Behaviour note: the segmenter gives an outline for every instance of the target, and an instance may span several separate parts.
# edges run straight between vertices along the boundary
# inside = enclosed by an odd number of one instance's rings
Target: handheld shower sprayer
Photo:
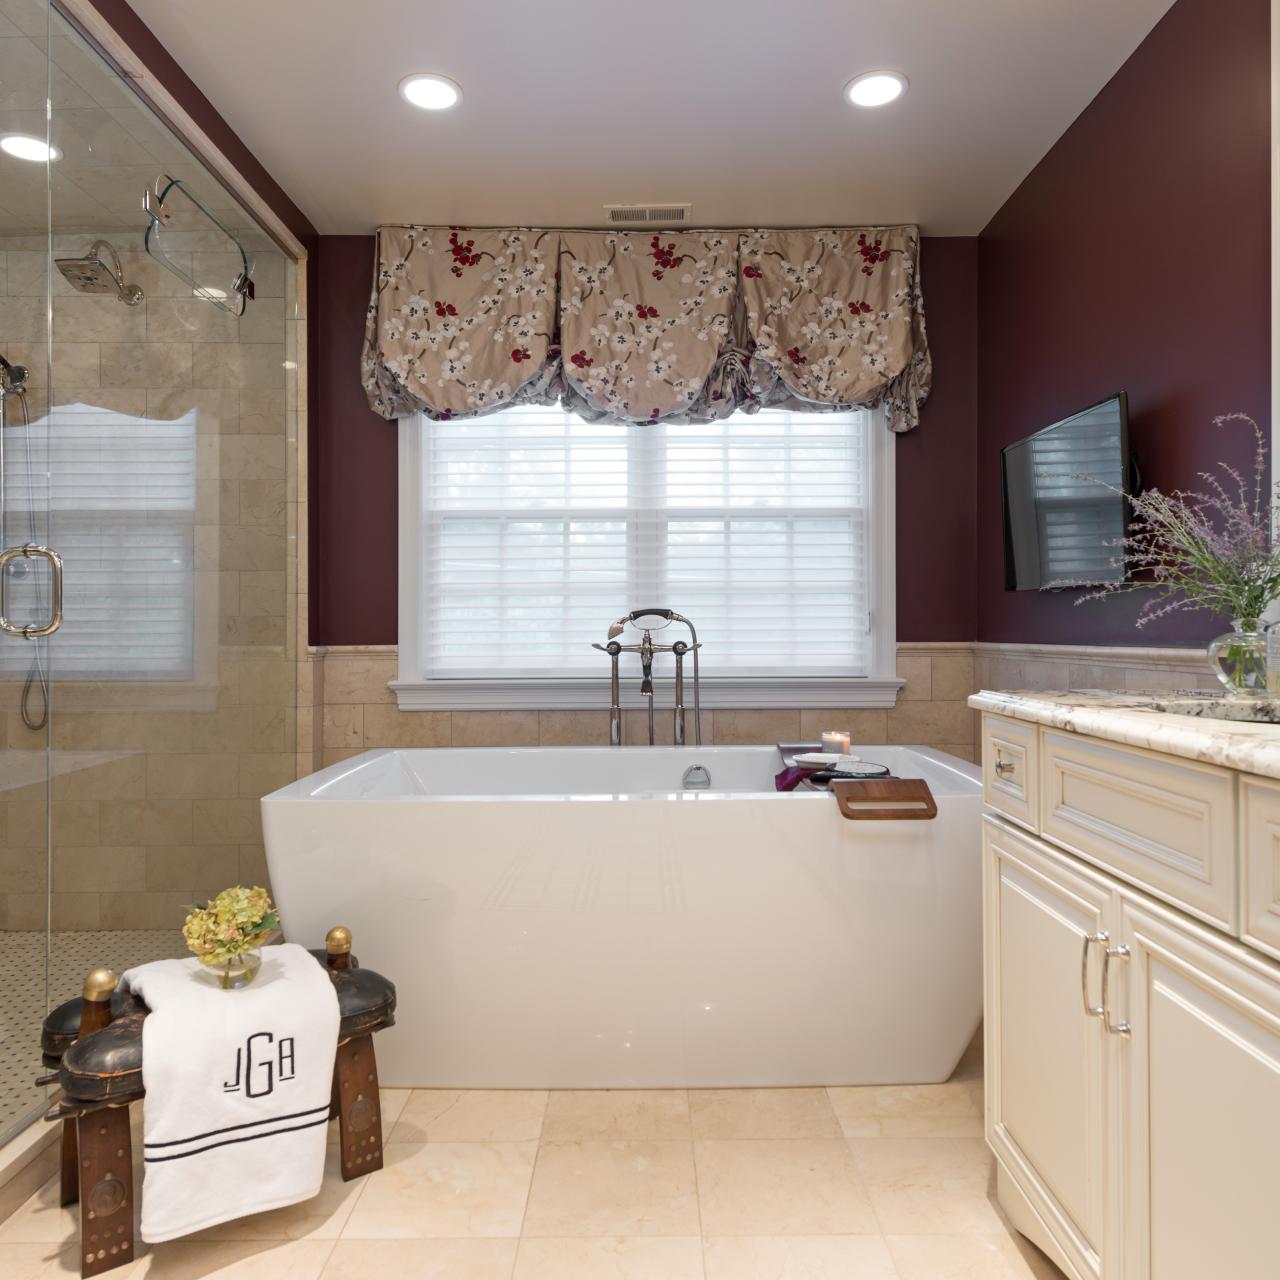
[[[25,366],[11,363],[8,359],[0,354],[0,399],[11,393],[24,393],[29,374],[28,370]]]
[[[80,292],[92,294],[115,294],[118,300],[129,306],[136,306],[144,301],[145,295],[138,285],[125,283],[121,260],[115,247],[108,240],[96,240],[84,257],[55,259],[55,264],[63,276]]]

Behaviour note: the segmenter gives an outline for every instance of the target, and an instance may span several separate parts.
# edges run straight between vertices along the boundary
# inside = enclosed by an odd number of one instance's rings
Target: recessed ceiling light
[[[861,107],[877,107],[885,105],[899,98],[908,89],[908,80],[902,73],[890,70],[876,70],[860,74],[845,85],[844,94],[850,104]]]
[[[442,110],[454,107],[461,99],[463,93],[457,84],[446,77],[432,73],[418,73],[406,77],[399,82],[399,94],[414,106],[428,110]]]
[[[0,150],[16,158],[34,162],[43,162],[60,159],[62,154],[60,149],[39,138],[27,134],[14,133],[0,136]]]

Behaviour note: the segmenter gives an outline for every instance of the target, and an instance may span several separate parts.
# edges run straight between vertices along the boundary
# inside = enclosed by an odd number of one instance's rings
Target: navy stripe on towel
[[[186,1151],[160,1156],[144,1155],[144,1163],[152,1163],[176,1160],[185,1158],[227,1145],[246,1142],[307,1129],[327,1123],[327,1114],[318,1119],[290,1127],[245,1135],[235,1138],[228,1138]]]
[[[243,1123],[192,1135],[187,1138],[160,1142],[145,1142],[144,1146],[149,1149],[178,1146],[187,1144],[234,1131],[316,1115],[320,1111],[328,1112],[331,1105],[327,1102],[323,1105],[299,1112],[265,1118],[261,1120]]]

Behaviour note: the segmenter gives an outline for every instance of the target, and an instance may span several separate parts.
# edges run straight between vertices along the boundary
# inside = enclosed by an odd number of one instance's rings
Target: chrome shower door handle
[[[1085,934],[1083,938],[1081,966],[1081,992],[1084,1011],[1088,1017],[1105,1017],[1105,990],[1104,992],[1104,1004],[1095,1006],[1090,1005],[1088,987],[1090,944],[1097,943],[1104,947],[1104,965],[1105,963],[1105,949],[1110,937],[1105,930],[1090,934]]]
[[[6,634],[31,639],[51,635],[60,628],[63,618],[63,563],[60,554],[51,548],[35,544],[27,544],[0,551],[0,631]],[[5,593],[5,580],[9,563],[20,556],[29,558],[38,557],[46,559],[50,563],[52,588],[51,614],[48,622],[39,626],[32,624],[24,626],[9,622],[6,616]]]

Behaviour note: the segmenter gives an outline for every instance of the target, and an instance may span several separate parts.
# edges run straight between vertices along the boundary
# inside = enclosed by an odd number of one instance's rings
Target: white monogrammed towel
[[[317,1194],[322,1182],[331,1087],[339,1025],[338,1001],[327,971],[303,947],[289,943],[264,948],[262,969],[247,987],[221,990],[216,972],[191,959],[164,960],[130,969],[120,985],[139,994],[152,1011],[143,1023],[144,1157],[141,1234],[145,1242],[165,1241],[225,1221],[302,1201]]]

